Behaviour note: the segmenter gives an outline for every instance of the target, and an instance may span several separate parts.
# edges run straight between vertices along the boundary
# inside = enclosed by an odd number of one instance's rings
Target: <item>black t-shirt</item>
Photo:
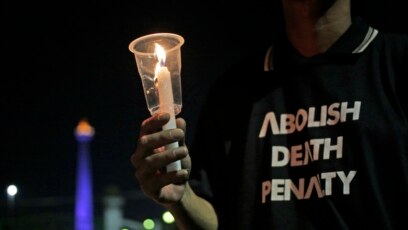
[[[302,57],[288,45],[275,46],[265,60],[266,48],[251,55],[235,66],[224,76],[217,81],[209,95],[198,125],[191,150],[192,164],[192,185],[196,192],[212,202],[219,217],[220,229],[366,229],[373,226],[377,229],[400,229],[405,226],[408,215],[408,111],[407,95],[408,61],[408,37],[404,35],[388,35],[380,33],[360,20],[356,20],[353,24],[326,53],[309,58]]]

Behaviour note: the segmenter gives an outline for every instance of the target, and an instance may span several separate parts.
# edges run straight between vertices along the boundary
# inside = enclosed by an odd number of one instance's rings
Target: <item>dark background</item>
[[[264,43],[270,39],[272,3],[242,2],[225,3],[217,2],[139,1],[123,4],[106,1],[76,3],[55,1],[48,3],[15,3],[2,1],[0,9],[1,15],[1,104],[0,185],[0,202],[5,205],[6,199],[5,187],[12,182],[20,188],[16,201],[46,197],[73,197],[75,190],[75,176],[77,146],[74,135],[74,129],[81,118],[87,118],[96,131],[91,145],[94,191],[98,197],[108,185],[116,185],[123,191],[139,191],[129,159],[135,147],[141,121],[149,116],[146,106],[133,54],[128,50],[128,44],[137,37],[154,32],[173,32],[181,35],[186,39],[182,49],[182,63],[183,109],[181,115],[188,121],[187,142],[190,143],[193,137],[195,124],[201,105],[210,84],[236,60],[246,54],[254,43]],[[380,29],[399,33],[407,31],[406,26],[405,11],[400,1],[376,0],[360,2],[358,8],[367,19]]]

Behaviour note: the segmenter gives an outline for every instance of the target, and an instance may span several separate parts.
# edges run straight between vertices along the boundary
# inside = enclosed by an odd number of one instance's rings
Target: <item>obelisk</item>
[[[81,119],[78,124],[75,130],[75,134],[78,145],[77,160],[77,167],[76,171],[77,175],[76,182],[75,210],[75,230],[93,230],[93,200],[92,177],[92,173],[90,151],[90,142],[92,141],[94,134],[94,129],[89,123],[87,119]]]

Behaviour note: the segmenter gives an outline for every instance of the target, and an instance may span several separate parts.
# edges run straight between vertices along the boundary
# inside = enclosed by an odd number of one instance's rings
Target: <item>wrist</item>
[[[184,191],[181,197],[178,201],[169,203],[165,203],[164,206],[166,208],[169,210],[173,210],[178,209],[185,207],[185,206],[191,199],[191,193],[193,193],[190,186],[189,187],[188,181],[185,185]]]

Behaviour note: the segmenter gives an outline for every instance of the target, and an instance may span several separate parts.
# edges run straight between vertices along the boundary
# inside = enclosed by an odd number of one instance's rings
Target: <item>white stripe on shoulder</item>
[[[264,62],[264,71],[266,72],[270,71],[274,69],[273,62],[273,53],[272,51],[273,47],[271,47],[273,46],[269,47],[265,55]]]
[[[373,40],[377,35],[378,34],[378,30],[371,27],[370,26],[365,37],[361,44],[351,53],[360,53],[364,51],[367,47]]]

